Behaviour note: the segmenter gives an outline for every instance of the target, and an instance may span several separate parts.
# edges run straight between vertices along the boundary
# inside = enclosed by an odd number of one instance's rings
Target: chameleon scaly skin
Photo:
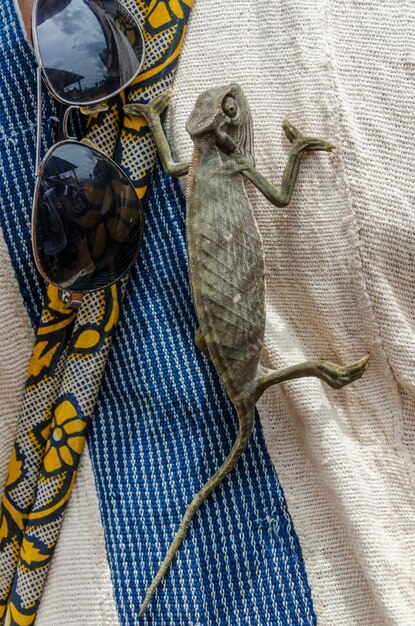
[[[146,119],[153,134],[163,166],[169,174],[179,176],[188,174],[186,227],[190,285],[199,326],[195,338],[196,344],[213,363],[238,414],[240,431],[230,453],[222,465],[191,501],[185,513],[178,531],[148,591],[139,614],[143,614],[156,588],[164,576],[185,536],[188,527],[195,513],[204,501],[234,467],[247,445],[253,429],[255,405],[264,391],[273,384],[306,376],[316,376],[334,388],[340,388],[361,377],[367,365],[368,355],[350,366],[342,367],[326,361],[314,360],[280,370],[272,370],[261,366],[260,356],[265,330],[265,268],[261,237],[244,185],[245,176],[277,207],[287,206],[290,201],[298,175],[302,156],[308,151],[330,151],[335,148],[329,142],[304,136],[286,119],[282,126],[292,146],[280,189],[276,189],[254,167],[252,122],[247,100],[237,83],[226,86],[212,88],[200,95],[186,125],[194,143],[191,163],[174,163],[159,117],[173,95],[169,92],[160,95],[147,105],[129,104],[123,108],[128,115],[137,115]]]

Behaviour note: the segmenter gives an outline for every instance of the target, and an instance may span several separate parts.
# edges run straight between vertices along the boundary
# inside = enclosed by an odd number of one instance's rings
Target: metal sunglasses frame
[[[85,139],[80,141],[75,137],[70,137],[68,131],[68,124],[71,113],[76,110],[88,115],[108,109],[107,101],[115,97],[127,88],[140,73],[145,57],[145,42],[141,27],[131,12],[122,5],[119,0],[115,0],[120,6],[140,33],[143,52],[141,61],[136,72],[131,79],[120,88],[105,97],[82,103],[69,101],[58,95],[47,77],[44,66],[41,59],[36,28],[36,13],[39,0],[36,0],[33,7],[32,16],[32,36],[35,54],[38,63],[37,72],[37,121],[36,144],[36,164],[35,169],[36,183],[32,206],[32,245],[35,262],[40,273],[47,283],[58,288],[60,297],[66,308],[77,308],[81,305],[84,294],[110,286],[118,281],[128,273],[136,259],[141,243],[141,238],[137,248],[137,253],[124,273],[114,281],[98,288],[84,291],[73,291],[63,288],[49,279],[42,269],[37,249],[35,222],[36,209],[40,192],[40,182],[47,162],[51,154],[59,147],[63,145],[72,144],[89,147],[113,165],[125,178],[136,193],[130,180],[117,163],[91,142]],[[43,80],[50,95],[58,102],[67,106],[62,121],[62,133],[65,139],[54,144],[41,160],[42,128],[42,104],[43,100],[42,87]],[[140,202],[137,197],[141,215],[141,221],[143,221],[143,214]]]

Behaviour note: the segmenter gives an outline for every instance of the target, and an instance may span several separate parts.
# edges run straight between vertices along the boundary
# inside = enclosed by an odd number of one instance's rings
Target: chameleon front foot
[[[335,149],[335,146],[329,142],[321,139],[304,136],[287,118],[283,122],[282,126],[287,137],[293,147],[303,151],[327,151],[329,152]]]
[[[123,109],[127,116],[137,116],[142,117],[148,121],[152,119],[160,117],[161,114],[168,106],[175,94],[172,93],[170,89],[157,96],[147,104],[131,103],[124,105]]]

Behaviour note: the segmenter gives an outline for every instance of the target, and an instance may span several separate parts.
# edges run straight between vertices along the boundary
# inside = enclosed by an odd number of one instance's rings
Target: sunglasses
[[[133,16],[118,0],[36,0],[33,11],[32,30],[36,57],[38,62],[36,180],[33,207],[32,237],[34,256],[38,269],[47,282],[59,288],[60,297],[69,309],[80,305],[84,293],[104,288],[116,282],[128,272],[137,256],[143,233],[143,210],[132,183],[117,164],[90,143],[69,136],[68,125],[71,113],[76,109],[87,116],[108,109],[107,101],[125,89],[139,73],[144,57],[144,41],[141,29]],[[42,82],[62,107],[61,124],[62,141],[55,144],[41,160],[42,115]]]

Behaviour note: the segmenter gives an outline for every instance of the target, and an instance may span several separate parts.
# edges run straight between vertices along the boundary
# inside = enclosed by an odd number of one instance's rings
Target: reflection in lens
[[[142,237],[142,210],[132,185],[119,169],[105,157],[92,148],[72,142],[67,142],[56,147],[49,155],[43,168],[36,192],[36,202],[34,218],[34,243],[39,269],[49,281],[64,289],[79,291],[89,291],[111,284],[127,272],[137,253]]]
[[[107,98],[131,81],[141,65],[143,58],[143,40],[141,32],[129,14],[119,2],[114,0],[38,0],[35,19],[35,29],[41,62],[47,78],[57,95],[65,101],[76,104],[83,104]]]

